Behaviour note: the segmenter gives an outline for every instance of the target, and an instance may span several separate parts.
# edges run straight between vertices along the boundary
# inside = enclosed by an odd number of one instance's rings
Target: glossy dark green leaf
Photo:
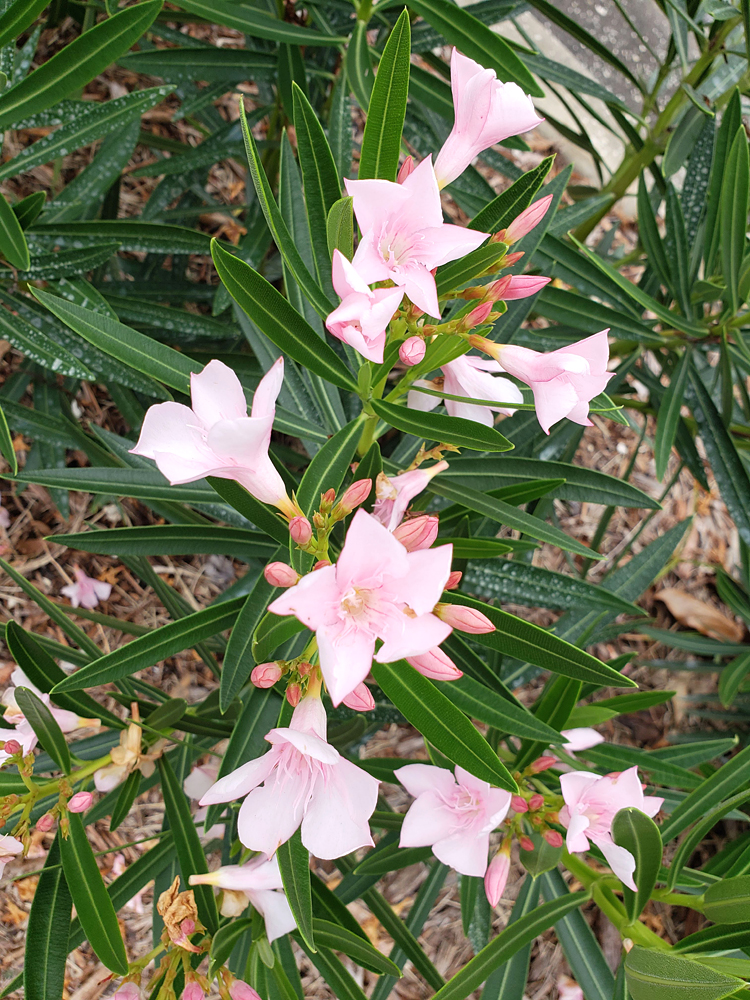
[[[244,934],[252,929],[252,918],[245,917],[234,920],[222,926],[212,938],[209,956],[209,978],[213,978],[213,974],[223,965],[227,962],[235,946]]]
[[[505,244],[488,243],[483,246],[461,258],[439,268],[436,277],[437,295],[442,296],[462,285],[466,284],[497,262],[508,252]]]
[[[107,241],[118,241],[123,251],[160,253],[165,254],[209,254],[211,237],[206,233],[194,229],[158,222],[142,221],[138,219],[125,219],[66,222],[46,222],[44,215],[39,222],[31,231],[34,236],[52,241],[62,249],[79,249]],[[145,290],[136,294],[143,295]]]
[[[689,376],[691,361],[691,350],[686,347],[677,365],[671,375],[669,385],[659,405],[654,450],[657,479],[663,480],[677,433],[680,419],[680,413],[684,398]]]
[[[612,827],[613,840],[617,845],[626,849],[634,856],[636,864],[633,878],[637,888],[635,892],[623,885],[623,898],[630,920],[634,921],[638,918],[649,900],[656,883],[661,864],[662,844],[659,829],[651,818],[636,808],[626,808],[620,810],[615,817]]]
[[[411,39],[410,23],[408,10],[404,9],[390,32],[379,63],[369,102],[362,142],[358,175],[359,179],[382,179],[392,182],[396,180],[409,86]]]
[[[392,426],[402,431],[422,437],[426,440],[448,443],[478,451],[498,452],[511,450],[513,446],[507,439],[492,427],[487,427],[470,420],[441,414],[410,409],[380,400],[372,400],[371,405],[378,416]]]
[[[293,45],[320,45],[325,46],[341,44],[346,39],[309,29],[273,16],[261,9],[224,0],[180,0],[179,6],[190,13],[195,14],[211,23],[224,25],[251,36]]]
[[[553,165],[555,156],[548,156],[538,166],[525,173],[481,210],[470,222],[470,228],[483,232],[495,233],[505,228],[534,201]]]
[[[315,940],[313,920],[312,893],[310,879],[309,853],[302,843],[299,829],[288,840],[278,847],[277,855],[285,892],[297,925],[298,930],[307,947],[313,952],[317,951]]]
[[[374,850],[367,853],[364,860],[360,862],[354,872],[358,875],[374,875],[381,876],[393,871],[401,870],[414,864],[429,860],[432,856],[432,847],[400,848],[397,843],[381,844]]]
[[[64,736],[58,724],[47,705],[29,688],[21,686],[14,688],[14,696],[27,721],[31,725],[42,747],[53,759],[65,774],[70,774],[71,768],[71,762],[70,753]]]
[[[25,236],[18,219],[6,198],[0,193],[0,253],[11,265],[20,270],[26,270],[29,266],[30,261],[29,252]]]
[[[666,236],[664,247],[668,258],[672,281],[671,286],[674,290],[676,299],[680,309],[688,319],[693,319],[693,310],[691,302],[691,279],[688,243],[684,217],[679,199],[672,183],[668,181],[666,195]]]
[[[265,614],[267,605],[275,592],[275,588],[266,581],[261,573],[243,604],[232,631],[224,659],[220,684],[220,710],[225,712],[249,677],[255,663],[251,651],[254,634]],[[283,557],[285,549],[279,549],[276,557]]]
[[[18,471],[18,464],[13,442],[5,413],[0,406],[0,452],[10,466],[12,474],[15,475]]]
[[[297,499],[305,515],[310,518],[320,504],[321,494],[330,489],[338,492],[355,454],[357,445],[362,433],[362,418],[357,418],[338,431],[316,454],[304,474],[297,492]]]
[[[47,5],[47,0],[14,0],[0,17],[0,46],[6,46],[10,41],[15,41],[22,32],[32,24]]]
[[[750,650],[746,653],[741,654],[723,667],[719,679],[719,697],[723,707],[729,707],[733,702],[743,682],[750,671]]]
[[[60,841],[63,870],[82,930],[100,961],[111,971],[120,975],[127,975],[128,962],[113,903],[106,889],[83,824],[81,814],[69,814],[70,833],[68,838]]]
[[[719,249],[721,229],[720,221],[723,181],[728,154],[741,123],[741,106],[739,89],[734,87],[722,118],[721,124],[717,132],[715,150],[712,164],[705,218],[705,231],[704,258],[706,275],[714,274],[715,259]]]
[[[198,553],[222,554],[248,561],[255,558],[266,559],[276,551],[277,544],[262,533],[230,526],[208,525],[197,526],[172,524],[122,528],[110,528],[105,531],[89,531],[59,536],[60,542],[74,549],[105,554],[122,555],[186,555]]]
[[[327,217],[327,237],[329,253],[333,256],[333,252],[336,248],[350,261],[354,254],[353,239],[353,199],[348,197],[338,199],[331,207]]]
[[[738,807],[742,807],[747,799],[747,792],[740,792],[725,800],[702,817],[682,840],[671,859],[666,881],[667,890],[673,890],[679,881],[683,871],[696,849],[716,824],[728,814]],[[746,917],[738,917],[738,920],[750,919],[750,912],[746,912]],[[724,922],[719,919],[715,922]]]
[[[69,925],[72,907],[72,899],[61,863],[60,841],[63,834],[58,830],[36,887],[29,916],[27,931],[28,939],[34,946],[26,949],[24,969],[24,996],[30,1000],[58,1000],[63,995],[68,944],[67,936],[59,931]]]
[[[377,974],[388,974],[400,977],[400,971],[397,966],[367,941],[347,928],[324,919],[314,918],[313,923],[314,934],[317,945],[343,952],[357,964]]]
[[[256,663],[268,662],[279,647],[305,628],[305,625],[293,616],[279,616],[267,611],[254,633],[252,644],[252,656]]]
[[[662,840],[665,844],[702,817],[712,808],[729,796],[750,779],[750,747],[746,747],[708,777],[684,799],[677,806],[661,827]]]
[[[218,495],[244,517],[271,538],[286,545],[288,544],[288,529],[285,523],[277,514],[250,494],[247,490],[236,481],[217,477],[208,477],[207,481]],[[207,497],[205,502],[211,502]]]
[[[393,703],[427,740],[454,763],[460,765],[477,777],[515,792],[517,788],[515,781],[485,740],[467,718],[436,686],[403,660],[396,664],[373,664],[372,672],[377,683]]]
[[[357,20],[349,40],[346,53],[346,79],[363,111],[368,108],[373,85],[374,77],[367,37],[367,26],[365,22]]]
[[[473,678],[465,674],[456,681],[435,682],[448,699],[471,718],[478,720],[492,726],[501,732],[510,734],[521,738],[532,739],[552,744],[560,744],[566,740],[555,729],[538,719],[514,699],[509,700],[489,689]]]
[[[183,48],[155,49],[148,51],[130,53],[118,60],[119,65],[132,72],[161,77],[175,84],[197,80],[212,82],[216,81],[237,82],[260,78],[273,79],[276,73],[277,61],[271,54],[250,49],[198,48],[192,46]]]
[[[37,363],[54,373],[93,382],[96,376],[67,349],[53,340],[42,330],[38,330],[22,316],[14,315],[0,306],[0,335],[25,355],[28,359]]]
[[[140,770],[136,770],[130,773],[119,788],[116,802],[111,814],[109,826],[109,831],[114,832],[121,824],[128,815],[138,793],[142,777]]]
[[[750,921],[750,874],[737,877],[724,879],[709,886],[704,895],[704,912],[707,918],[714,923],[721,924],[735,924]]]
[[[739,948],[745,948],[750,937],[750,922],[732,925],[722,924],[704,928],[683,938],[672,947],[675,952],[691,954],[705,952],[717,952]]]
[[[728,153],[721,192],[721,205],[719,229],[722,260],[722,270],[732,312],[736,313],[740,305],[739,287],[741,267],[745,255],[748,208],[748,200],[750,196],[750,162],[747,137],[743,125],[737,131]]]
[[[625,965],[627,985],[633,1000],[718,1000],[734,992],[744,985],[743,981],[714,971],[695,961],[663,951],[652,950],[636,945],[628,953],[625,959]]]

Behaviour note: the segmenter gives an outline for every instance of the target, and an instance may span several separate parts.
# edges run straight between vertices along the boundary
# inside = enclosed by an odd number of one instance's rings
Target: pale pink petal
[[[615,844],[611,839],[597,839],[596,843],[602,852],[612,870],[622,883],[634,891],[637,889],[633,879],[633,874],[635,870],[635,858],[628,850]]]
[[[418,615],[429,614],[441,598],[450,574],[453,551],[453,544],[445,544],[435,548],[408,553],[408,571],[406,575],[393,582],[390,591],[395,601],[403,601]]]
[[[449,837],[455,832],[457,824],[455,815],[440,797],[432,791],[427,791],[417,797],[406,814],[401,828],[399,844],[401,848],[430,846],[439,840],[443,840]]]
[[[246,797],[240,809],[237,828],[240,841],[247,849],[261,851],[268,855],[274,854],[278,847],[289,839],[299,827],[302,820],[307,793],[304,786],[300,787],[297,783],[285,789],[275,770],[262,787],[255,787]]]
[[[568,730],[561,730],[561,735],[564,736],[567,742],[563,744],[563,749],[570,753],[574,753],[591,748],[605,741],[604,737],[592,728],[586,727],[581,727]]]
[[[569,852],[582,852],[588,850],[589,846],[589,842],[586,832],[589,828],[590,822],[586,816],[577,813],[570,816],[566,836],[566,844]]]
[[[262,756],[246,763],[215,782],[201,798],[199,804],[203,806],[232,801],[245,795],[266,779],[278,760],[277,754],[273,749]]]
[[[585,358],[589,363],[592,374],[604,374],[609,358],[609,349],[608,338],[609,328],[569,345],[562,349],[565,353],[577,354]]]
[[[379,784],[378,780],[342,757],[327,773],[324,780],[318,779],[315,783],[309,805],[302,823],[302,842],[315,857],[325,860],[336,859],[373,843],[368,820],[376,807]]]
[[[336,566],[336,581],[342,593],[357,581],[363,586],[363,581],[369,578],[376,579],[387,573],[389,577],[405,577],[409,569],[409,556],[404,548],[378,520],[361,508],[355,515],[348,530],[345,543]],[[316,571],[316,575],[327,570]]]
[[[544,383],[531,383],[538,422],[545,433],[549,434],[551,426],[568,415],[578,403],[578,397],[574,388],[565,377],[561,376],[560,378]]]
[[[366,180],[356,180],[344,179],[347,194],[353,198],[353,210],[360,228],[363,234],[372,229],[386,216],[400,212],[409,200],[411,192],[406,186],[383,180],[372,179]],[[357,258],[355,254],[354,265],[363,274],[357,266]]]
[[[272,744],[290,743],[303,754],[323,763],[332,765],[337,763],[340,757],[338,751],[324,740],[310,732],[291,728],[274,728],[266,735],[265,739]]]
[[[188,797],[195,800],[199,800],[212,786],[216,781],[218,776],[219,768],[218,764],[213,763],[193,767],[191,771],[185,779],[183,783],[183,790]]]
[[[253,396],[252,409],[252,415],[253,419],[268,417],[272,420],[275,414],[275,405],[283,383],[284,371],[284,358],[280,356],[269,369],[260,381]]]
[[[375,644],[375,640],[368,631],[354,627],[346,630],[342,622],[337,626],[327,626],[319,628],[317,633],[321,671],[334,706],[336,706],[362,682],[371,670]]]
[[[191,482],[210,474],[221,463],[204,442],[204,434],[192,410],[178,403],[167,402],[152,406],[146,413],[138,442],[130,453],[153,459],[164,476],[174,485]]]
[[[390,663],[408,657],[420,656],[445,640],[452,631],[451,627],[432,614],[425,614],[412,619],[405,615],[396,622],[388,621],[387,628],[382,628],[384,642],[374,658],[380,663]]]
[[[490,234],[477,231],[454,225],[444,224],[433,228],[423,229],[423,235],[427,247],[421,254],[421,258],[426,267],[430,269],[464,256],[481,246]]]
[[[435,647],[425,653],[415,657],[406,657],[408,663],[425,676],[433,680],[446,681],[456,680],[463,675],[453,662],[442,649]]]
[[[489,846],[489,834],[466,833],[462,832],[437,842],[433,844],[433,853],[443,863],[453,868],[460,873],[468,876],[483,877],[487,869]]]
[[[432,411],[444,401],[439,397],[416,391],[409,391],[407,398],[407,404],[409,408],[425,412]],[[433,390],[437,390],[437,386],[433,381],[421,379],[414,381],[414,386],[419,386]]]
[[[641,807],[640,807],[643,812],[650,817],[656,816],[663,806],[664,799],[660,797],[650,796],[644,796],[643,803]]]
[[[582,771],[574,771],[561,776],[560,781],[561,789],[564,800],[569,807],[579,802],[582,796],[588,791],[600,780],[600,776],[592,772]]]
[[[441,314],[435,280],[430,269],[421,262],[415,260],[403,265],[397,272],[392,272],[389,276],[404,286],[404,290],[414,305],[423,310],[429,316],[439,318]]]
[[[248,891],[251,903],[264,918],[266,931],[269,943],[296,929],[296,922],[285,894],[279,891],[265,890]]]
[[[299,582],[282,593],[269,605],[268,610],[277,615],[294,615],[302,622],[313,630],[327,624],[333,624],[339,620],[336,611],[341,595],[336,580],[336,566],[322,568],[301,578]]]
[[[219,420],[233,420],[247,415],[247,405],[243,389],[235,372],[219,360],[212,360],[201,372],[191,374],[191,399],[192,409],[200,424],[207,428]]]
[[[427,227],[440,227],[443,220],[439,189],[432,165],[432,157],[427,155],[415,168],[401,186],[408,198],[399,212],[399,223],[414,230],[423,230]]]
[[[395,770],[394,774],[407,791],[415,798],[428,791],[436,791],[446,795],[455,789],[456,783],[452,772],[444,768],[426,764],[409,764]]]
[[[334,289],[340,298],[344,299],[351,293],[359,293],[366,296],[369,292],[368,285],[362,278],[353,265],[338,249],[334,249],[332,260],[332,281]]]

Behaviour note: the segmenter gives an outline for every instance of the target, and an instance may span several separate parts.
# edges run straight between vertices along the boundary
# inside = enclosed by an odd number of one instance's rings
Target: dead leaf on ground
[[[742,642],[745,630],[731,618],[714,607],[676,588],[667,588],[655,594],[655,599],[663,602],[679,623],[720,641]]]

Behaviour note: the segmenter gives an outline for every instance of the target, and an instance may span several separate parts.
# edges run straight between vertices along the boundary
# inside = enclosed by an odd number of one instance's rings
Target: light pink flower
[[[282,671],[277,662],[269,662],[257,665],[252,670],[250,679],[252,684],[259,688],[270,688],[279,681],[282,675]]]
[[[433,477],[448,468],[448,462],[441,461],[428,469],[419,468],[390,478],[383,473],[378,474],[376,485],[376,499],[373,509],[373,516],[391,532],[400,524],[412,499],[424,490]]]
[[[347,707],[356,711],[372,711],[375,707],[375,702],[372,694],[367,686],[362,682],[356,686],[354,690],[343,699],[343,704]]]
[[[111,593],[112,585],[88,576],[78,567],[74,567],[75,579],[74,583],[61,588],[61,593],[69,598],[74,608],[81,606],[88,609],[93,609],[102,601],[106,601]]]
[[[560,782],[565,805],[559,814],[561,823],[567,828],[566,845],[571,853],[589,850],[589,840],[598,846],[615,874],[628,887],[635,889],[633,878],[635,860],[632,853],[612,842],[611,825],[616,814],[623,808],[633,807],[653,817],[657,814],[663,803],[662,797],[644,796],[636,765],[616,776],[602,776],[584,771],[576,771],[561,775]]]
[[[445,681],[455,680],[461,677],[463,673],[443,650],[438,647],[434,647],[423,654],[411,657],[406,657],[408,663],[424,676],[432,680]]]
[[[289,727],[272,729],[265,737],[273,746],[266,754],[245,764],[218,781],[200,800],[203,806],[245,797],[238,816],[238,837],[248,849],[260,851],[269,856],[301,826],[302,844],[319,859],[334,859],[373,843],[368,822],[377,802],[378,781],[339,754],[326,740],[326,714],[319,697],[307,696],[295,709]]]
[[[29,747],[30,738],[29,733],[30,727],[16,701],[15,689],[22,687],[28,689],[40,699],[50,711],[62,731],[68,733],[80,728],[93,727],[100,725],[100,720],[83,718],[70,711],[59,708],[51,703],[49,694],[41,692],[29,679],[20,667],[16,667],[11,675],[12,686],[4,691],[1,701],[5,708],[4,719],[17,727],[12,737],[19,741],[27,753],[36,744],[35,738]]]
[[[203,1000],[206,994],[200,985],[195,979],[185,984],[181,997],[181,1000]]]
[[[310,541],[312,537],[312,527],[308,519],[303,516],[299,515],[292,518],[289,523],[289,531],[291,538],[297,545],[306,546]]]
[[[266,565],[264,569],[264,576],[267,582],[275,587],[284,588],[291,586],[298,582],[299,578],[297,571],[287,564],[277,561]]]
[[[361,479],[353,482],[345,491],[331,512],[331,516],[333,520],[338,520],[351,514],[353,511],[367,500],[372,490],[372,479]]]
[[[504,892],[510,870],[510,851],[508,847],[498,852],[488,866],[484,878],[485,892],[491,907],[496,907]]]
[[[503,241],[510,246],[528,234],[542,221],[548,210],[553,198],[552,193],[534,202],[516,217],[502,235]]]
[[[244,893],[251,904],[264,917],[268,939],[272,941],[297,927],[283,889],[283,884],[276,855],[269,859],[264,855],[260,855],[243,865],[234,865],[224,866],[208,874],[195,874],[190,876],[189,881],[190,885],[204,884],[216,886],[221,889]]]
[[[398,769],[394,772],[403,786],[415,798],[404,818],[400,838],[400,847],[431,846],[437,859],[467,876],[484,877],[488,865],[489,835],[504,819],[510,807],[511,792],[492,787],[459,766],[455,767],[455,776],[447,769],[424,764],[412,764]]]
[[[455,180],[483,150],[511,136],[527,132],[543,122],[536,113],[531,99],[517,84],[498,81],[494,70],[484,68],[473,60],[461,54],[454,48],[451,59],[451,80],[455,117],[453,128],[436,159],[435,172],[441,188]]]
[[[442,389],[447,394],[488,401],[487,405],[468,403],[438,397],[415,391],[409,391],[407,399],[409,408],[425,411],[430,411],[443,402],[449,415],[471,420],[489,426],[495,424],[493,412],[511,416],[516,412],[514,408],[503,407],[497,403],[523,403],[523,395],[517,386],[509,379],[489,374],[503,370],[497,361],[464,355],[441,367],[444,378]],[[432,389],[436,388],[435,384],[426,380],[416,380],[415,385]]]
[[[383,180],[345,180],[347,192],[353,199],[354,212],[363,235],[352,264],[366,284],[388,280],[401,287],[412,302],[430,316],[439,317],[440,313],[435,278],[431,272],[440,265],[461,257],[480,246],[489,235],[457,226],[444,224],[439,191],[431,163],[431,158],[427,156],[401,184]]]
[[[14,728],[0,728],[0,740],[7,746],[8,742],[15,742],[20,746],[23,752],[24,756],[32,751],[37,743],[37,737],[31,726],[26,722],[24,717],[24,721]],[[6,762],[13,754],[4,750],[0,750],[0,766]]]
[[[297,513],[288,497],[282,478],[267,455],[275,412],[275,403],[283,382],[283,358],[279,358],[260,381],[253,397],[251,416],[247,417],[247,406],[243,389],[235,373],[220,361],[214,359],[198,374],[191,374],[191,408],[175,402],[159,403],[148,409],[137,445],[130,452],[152,459],[172,485],[188,483],[210,476],[235,480],[260,501],[274,505],[291,517]]]
[[[496,627],[486,615],[476,609],[466,606],[452,604],[438,603],[433,612],[443,621],[448,623],[453,628],[468,634],[485,634],[495,631]]]
[[[562,748],[569,753],[573,754],[596,746],[604,741],[604,737],[592,728],[585,727],[566,730],[562,730],[561,735],[565,737],[567,742],[562,744]]]
[[[0,877],[2,877],[5,866],[12,860],[23,852],[23,843],[16,838],[8,835],[0,835]]]
[[[387,327],[403,299],[403,289],[399,287],[382,288],[371,291],[367,282],[361,277],[356,267],[336,248],[333,253],[332,280],[335,291],[343,301],[326,319],[326,326],[331,334],[347,344],[368,360],[382,364]]]
[[[378,662],[387,663],[424,653],[447,638],[452,629],[431,613],[441,594],[450,572],[452,545],[409,553],[375,517],[360,509],[353,518],[338,562],[309,574],[269,605],[269,612],[280,615],[294,615],[317,635],[321,670],[333,703],[337,705],[362,682],[371,669],[373,654]],[[375,656],[375,644],[378,637],[384,643]]]
[[[604,390],[614,373],[606,372],[609,354],[607,335],[608,329],[553,352],[540,353],[521,346],[497,344],[479,337],[477,344],[498,360],[505,371],[529,385],[533,392],[537,417],[542,428],[547,434],[552,425],[565,417],[581,425],[589,426],[589,402]]]

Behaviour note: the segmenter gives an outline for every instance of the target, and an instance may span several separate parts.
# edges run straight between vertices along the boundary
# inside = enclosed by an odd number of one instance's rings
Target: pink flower
[[[403,289],[399,287],[381,288],[371,292],[367,281],[360,274],[355,266],[336,248],[333,254],[332,279],[334,288],[342,302],[326,319],[326,326],[330,333],[356,350],[360,355],[373,362],[382,363],[387,327],[403,298]]]
[[[35,828],[38,831],[44,833],[51,831],[55,824],[54,816],[50,813],[44,813],[36,823]]]
[[[88,609],[93,609],[102,601],[106,601],[111,593],[112,585],[87,576],[79,567],[74,567],[74,573],[76,579],[74,583],[61,588],[61,593],[65,596],[69,597],[74,608],[81,606]]]
[[[82,813],[86,811],[91,807],[93,800],[93,794],[89,791],[79,791],[73,795],[67,803],[67,807],[70,812],[77,813]]]
[[[574,753],[588,749],[604,742],[604,737],[592,728],[584,727],[567,730],[562,730],[561,734],[566,738],[567,742],[562,745],[562,748],[569,753]]]
[[[439,528],[439,519],[436,515],[422,514],[403,521],[391,532],[409,552],[430,548],[436,539]]]
[[[424,676],[432,680],[445,681],[455,680],[463,676],[462,671],[458,669],[452,660],[438,647],[434,647],[423,654],[406,658],[408,663]]]
[[[510,246],[525,236],[535,228],[542,220],[546,214],[552,201],[553,196],[550,194],[534,202],[526,209],[508,226],[503,235],[503,241]]]
[[[188,483],[210,476],[235,480],[260,501],[274,505],[291,517],[297,513],[287,495],[283,481],[267,454],[275,412],[275,403],[283,382],[283,358],[279,358],[260,381],[253,397],[251,416],[247,417],[247,405],[241,384],[235,373],[220,361],[214,359],[198,374],[191,374],[191,408],[175,402],[166,402],[149,407],[137,445],[130,452],[152,459],[172,485]]]
[[[358,507],[367,500],[372,490],[372,479],[362,479],[354,482],[347,488],[341,498],[331,512],[331,516],[334,520],[338,520],[349,515]]]
[[[15,699],[15,688],[23,687],[31,691],[45,704],[64,733],[68,733],[80,728],[93,727],[100,725],[100,720],[79,717],[70,711],[59,708],[51,703],[49,694],[41,692],[29,679],[20,667],[16,667],[11,675],[12,687],[5,690],[0,701],[5,707],[4,719],[17,727],[12,736],[22,744],[25,752],[29,752],[36,743],[36,738],[31,739],[33,732]],[[0,739],[3,733],[9,731],[0,730]]]
[[[406,158],[399,169],[397,177],[397,183],[402,184],[415,169],[415,165],[413,157],[409,154]]]
[[[420,337],[414,336],[406,339],[399,347],[399,358],[404,365],[411,366],[417,365],[424,359],[426,352],[426,345],[424,339]]]
[[[615,874],[628,887],[636,889],[632,876],[635,869],[635,859],[630,852],[614,843],[611,836],[611,825],[616,814],[623,808],[632,807],[640,810],[652,817],[657,814],[663,803],[662,797],[644,796],[636,765],[616,776],[602,776],[584,771],[576,771],[561,775],[560,782],[565,805],[560,812],[560,821],[567,829],[566,844],[570,853],[589,850],[589,840],[598,846]]]
[[[190,875],[189,885],[205,884],[216,886],[221,889],[244,893],[252,906],[264,917],[268,939],[272,941],[297,927],[283,889],[283,884],[276,855],[269,859],[264,855],[260,855],[243,865],[234,865],[224,866],[209,874]]]
[[[334,859],[373,843],[368,822],[377,802],[378,781],[339,754],[337,750],[326,742],[326,714],[319,697],[307,696],[295,709],[289,727],[272,729],[265,737],[273,746],[264,756],[250,761],[218,781],[201,799],[201,806],[245,797],[238,816],[238,837],[248,849],[260,851],[270,856],[301,826],[302,843],[319,859]]]
[[[16,838],[8,835],[0,835],[0,877],[2,877],[5,866],[12,860],[23,852],[23,843]]]
[[[503,821],[510,807],[511,793],[505,790],[493,788],[488,783],[477,778],[459,766],[455,767],[455,777],[446,769],[424,764],[412,764],[398,769],[394,772],[403,786],[415,799],[404,818],[400,838],[400,847],[432,846],[433,852],[438,859],[464,875],[482,877],[486,873],[490,833]]]
[[[359,683],[352,692],[343,699],[343,704],[347,707],[356,711],[372,711],[375,707],[375,701],[369,689],[364,683]]]
[[[213,786],[217,779],[219,771],[219,763],[213,759],[209,763],[194,766],[183,782],[183,791],[188,798],[198,801]]]
[[[14,751],[18,752],[17,747],[22,751],[24,756],[30,753],[37,744],[37,737],[31,726],[26,722],[25,717],[23,722],[14,728],[0,728],[0,739],[4,744],[4,749],[0,750],[0,767],[14,755]]]
[[[496,907],[504,892],[510,870],[510,851],[508,847],[497,853],[488,866],[484,878],[485,892],[491,907]]]
[[[236,980],[229,986],[229,993],[232,1000],[261,1000],[260,995],[250,986],[242,980]]]
[[[375,656],[378,662],[387,663],[424,653],[447,638],[452,629],[431,614],[450,572],[452,545],[409,553],[375,517],[360,509],[353,518],[338,563],[309,574],[269,605],[269,612],[280,615],[294,615],[317,635],[321,671],[334,705],[338,705],[369,673],[378,637],[384,643]]]
[[[505,371],[529,385],[533,391],[537,417],[542,428],[547,434],[552,425],[565,417],[581,425],[589,426],[591,422],[588,418],[589,402],[603,391],[613,374],[606,371],[609,353],[607,337],[608,329],[559,350],[544,354],[519,346],[497,344],[479,337],[474,345],[486,351],[498,360]]]
[[[531,100],[516,83],[502,83],[497,80],[494,70],[484,68],[471,59],[462,55],[454,48],[451,59],[451,80],[455,117],[453,129],[437,157],[435,164],[435,173],[441,188],[455,180],[482,151],[508,137],[526,132],[538,126],[544,120],[537,116]]]
[[[400,524],[412,499],[424,490],[434,476],[448,468],[448,463],[443,460],[428,469],[417,469],[399,474],[391,479],[383,473],[379,474],[376,484],[376,499],[373,509],[373,516],[391,532]]]
[[[401,287],[412,302],[431,316],[440,317],[440,309],[433,270],[440,265],[463,256],[481,245],[489,234],[444,224],[439,191],[431,163],[431,158],[427,156],[401,184],[376,179],[370,180],[345,181],[347,192],[353,199],[354,212],[363,235],[353,261],[353,266],[367,284],[388,280]]]
[[[510,380],[489,373],[503,371],[498,362],[477,357],[465,355],[443,366],[443,391],[447,394],[488,401],[487,405],[444,399],[416,391],[409,391],[407,399],[409,408],[430,412],[443,401],[449,415],[471,420],[489,426],[494,424],[493,412],[511,416],[516,412],[514,408],[502,407],[501,403],[523,403],[523,396],[520,389]],[[417,380],[414,385],[432,389],[437,387],[427,380]]]
[[[468,634],[487,634],[497,629],[487,616],[475,609],[467,606],[440,603],[435,607],[434,612],[441,620],[449,624],[453,628]]]

